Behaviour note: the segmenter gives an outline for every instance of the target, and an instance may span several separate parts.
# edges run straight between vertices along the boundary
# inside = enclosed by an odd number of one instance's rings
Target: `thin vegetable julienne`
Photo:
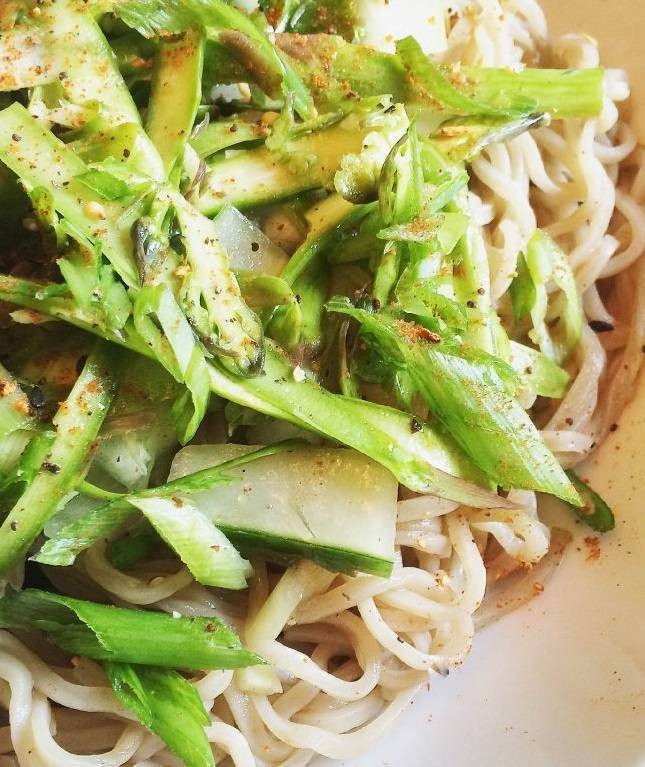
[[[103,341],[99,341],[86,363],[68,398],[60,407],[54,419],[56,433],[46,457],[36,475],[17,501],[0,528],[0,574],[4,574],[23,558],[49,518],[54,514],[63,498],[82,480],[87,469],[93,444],[116,393],[119,364],[118,349]]]

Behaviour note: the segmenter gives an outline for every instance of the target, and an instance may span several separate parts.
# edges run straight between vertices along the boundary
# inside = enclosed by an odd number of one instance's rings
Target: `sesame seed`
[[[107,216],[104,207],[99,203],[95,201],[89,201],[84,206],[86,214],[91,217],[97,219],[101,220],[105,220]]]

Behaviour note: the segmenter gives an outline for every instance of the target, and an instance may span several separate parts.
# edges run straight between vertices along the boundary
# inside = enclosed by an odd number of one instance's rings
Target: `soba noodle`
[[[474,635],[474,615],[483,600],[488,578],[483,556],[489,538],[494,538],[505,561],[529,565],[539,562],[549,550],[550,530],[538,520],[535,494],[515,492],[518,510],[469,510],[432,497],[409,497],[399,502],[396,564],[391,578],[335,575],[303,561],[280,573],[258,560],[247,596],[220,595],[193,582],[188,571],[160,561],[126,575],[111,566],[100,544],[81,557],[67,586],[107,592],[117,604],[149,607],[189,615],[220,616],[241,632],[247,644],[271,662],[271,668],[208,672],[192,681],[213,719],[207,731],[219,764],[252,767],[257,764],[305,767],[318,753],[333,759],[350,759],[368,750],[395,718],[402,714],[431,671],[444,674],[467,657]],[[629,96],[629,87],[622,72],[608,71],[604,110],[596,120],[563,120],[486,149],[471,165],[470,201],[481,245],[490,265],[492,298],[500,314],[519,254],[537,226],[545,228],[569,254],[589,324],[599,321],[614,329],[597,335],[587,323],[571,371],[576,380],[555,410],[535,414],[547,443],[567,467],[583,459],[601,442],[632,395],[645,344],[645,159],[629,126],[621,122],[617,105]],[[84,660],[68,668],[40,660],[40,649],[0,630],[0,702],[8,711],[8,725],[0,729],[0,767],[120,767],[171,767],[181,762],[118,704],[99,665]],[[596,43],[581,34],[549,39],[544,15],[535,0],[452,0],[452,21],[445,61],[499,67],[525,62],[533,66],[594,67],[600,62]]]

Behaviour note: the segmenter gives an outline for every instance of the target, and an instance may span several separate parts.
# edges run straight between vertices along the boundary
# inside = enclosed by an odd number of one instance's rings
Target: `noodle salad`
[[[574,470],[610,432],[633,392],[645,346],[645,157],[618,108],[630,95],[625,73],[601,68],[596,43],[582,34],[552,38],[536,0],[428,0],[421,9],[399,0],[262,0],[254,9],[211,0],[0,0],[0,705],[0,767],[305,767],[320,756],[343,761],[368,752],[421,688],[466,660],[476,629],[530,598],[537,575],[543,584],[566,548],[567,534],[540,521],[540,497],[552,495],[595,532],[614,528],[614,512]]]

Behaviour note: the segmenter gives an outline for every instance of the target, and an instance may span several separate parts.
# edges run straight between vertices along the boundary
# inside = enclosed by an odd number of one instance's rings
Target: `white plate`
[[[351,763],[351,767],[643,767],[645,763],[645,506],[641,490],[645,473],[645,378],[641,377],[639,396],[621,419],[619,428],[596,455],[587,474],[617,513],[617,530],[601,537],[601,558],[588,561],[588,548],[581,540],[586,534],[577,526],[578,549],[572,545],[544,593],[527,606],[480,633],[464,666],[445,679],[433,678],[431,693],[421,695],[397,724],[365,758]],[[645,4],[642,0],[543,0],[553,32],[584,31],[600,39],[604,64],[629,68],[632,82],[635,119],[641,140],[645,143],[645,54],[644,50]]]

